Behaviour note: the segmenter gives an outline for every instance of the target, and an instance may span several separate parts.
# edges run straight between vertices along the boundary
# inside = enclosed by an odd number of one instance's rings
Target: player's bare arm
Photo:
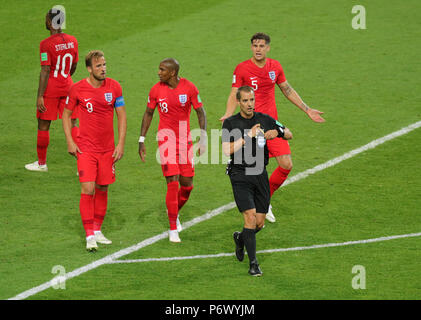
[[[264,132],[264,136],[266,140],[271,140],[277,138],[279,135],[278,130],[274,129],[270,130],[268,130]],[[287,127],[283,128],[284,133],[282,137],[284,140],[288,140],[292,139],[292,133]]]
[[[290,128],[285,128],[284,131],[284,135],[283,139],[288,140],[289,140],[293,138],[293,134],[292,133],[289,129]]]
[[[271,130],[268,130],[264,132],[264,138],[267,140],[271,140],[276,138],[277,136],[278,138],[278,131],[275,129]]]
[[[199,156],[205,153],[206,152],[207,144],[207,136],[206,132],[207,128],[207,122],[206,113],[203,107],[202,107],[195,109],[198,118],[199,126],[201,130],[201,133],[199,143],[198,154]]]
[[[76,62],[72,64],[70,71],[70,76],[74,76],[73,75],[76,70],[77,66],[77,62]]]
[[[142,121],[140,136],[142,137],[146,137],[146,135],[151,123],[155,109],[152,109],[148,107],[146,107],[145,113],[144,113]],[[145,162],[146,152],[146,150],[144,142],[139,142],[139,155],[142,161]]]
[[[68,153],[73,156],[77,158],[77,152],[82,153],[73,139],[71,133],[71,126],[72,128],[71,119],[72,111],[66,108],[64,108],[62,116],[62,124],[67,143],[68,147]]]
[[[218,120],[223,121],[233,115],[238,104],[236,97],[236,96],[238,89],[239,88],[233,87],[232,88],[230,94],[227,101],[226,110],[225,114]]]
[[[127,128],[127,120],[126,111],[124,106],[123,106],[115,108],[115,109],[118,120],[118,143],[115,149],[113,154],[114,162],[118,161],[122,158],[124,154],[124,150],[125,140]]]
[[[298,94],[287,81],[277,85],[279,86],[279,87],[286,98],[303,111],[315,122],[325,122],[325,119],[320,116],[324,113],[320,111],[309,107],[301,98]]]
[[[43,96],[47,87],[50,70],[50,66],[48,65],[42,65],[41,68],[40,74],[38,91],[37,96],[37,101],[36,105],[39,112],[44,112],[46,109],[44,103],[44,101]]]

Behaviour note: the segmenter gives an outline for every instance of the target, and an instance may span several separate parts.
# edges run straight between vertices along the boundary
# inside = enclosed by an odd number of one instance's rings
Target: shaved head
[[[167,58],[163,60],[162,59],[161,64],[165,64],[168,68],[174,71],[175,71],[175,75],[177,76],[179,71],[179,64],[177,60],[173,58]]]

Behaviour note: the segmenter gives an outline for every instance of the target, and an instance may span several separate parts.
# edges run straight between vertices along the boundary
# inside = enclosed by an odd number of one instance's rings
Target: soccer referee
[[[262,275],[256,256],[256,233],[263,228],[270,201],[270,192],[269,181],[266,169],[269,158],[269,152],[265,141],[280,138],[287,140],[293,138],[290,130],[268,115],[254,111],[255,99],[253,88],[247,86],[239,87],[236,98],[241,109],[239,113],[226,119],[223,124],[222,143],[223,152],[231,158],[226,169],[231,181],[235,201],[239,211],[244,215],[244,227],[242,232],[235,231],[233,235],[236,248],[236,256],[239,261],[244,261],[244,245],[246,248],[250,263],[249,275],[258,276]]]

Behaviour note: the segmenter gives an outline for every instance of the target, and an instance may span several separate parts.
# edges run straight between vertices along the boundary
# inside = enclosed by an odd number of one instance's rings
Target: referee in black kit
[[[250,263],[249,275],[258,276],[262,275],[256,256],[256,233],[263,228],[270,201],[270,192],[269,181],[266,168],[270,156],[265,142],[278,137],[288,140],[292,138],[290,130],[268,115],[254,111],[255,100],[253,88],[247,86],[239,87],[236,98],[240,106],[240,112],[226,119],[223,124],[222,141],[222,148],[225,155],[230,156],[227,171],[231,181],[234,196],[237,207],[244,217],[244,227],[242,232],[235,231],[233,235],[236,248],[236,256],[239,261],[244,261],[244,245],[246,248]]]

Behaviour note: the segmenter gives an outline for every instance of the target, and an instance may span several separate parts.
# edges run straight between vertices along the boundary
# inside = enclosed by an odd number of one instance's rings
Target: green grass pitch
[[[146,139],[147,163],[141,163],[137,151],[138,136],[149,89],[158,81],[157,72],[159,60],[174,56],[181,64],[180,75],[194,82],[198,88],[207,113],[209,130],[221,128],[220,118],[224,113],[234,68],[238,63],[251,57],[248,41],[254,32],[267,32],[272,38],[270,57],[281,61],[289,82],[309,105],[325,112],[326,124],[316,124],[283,97],[279,89],[276,93],[279,117],[295,134],[291,144],[294,167],[292,176],[421,120],[420,66],[421,4],[418,0],[394,1],[365,1],[304,0],[293,2],[269,0],[263,2],[226,0],[204,1],[63,1],[67,16],[65,32],[76,36],[79,42],[80,61],[73,79],[77,81],[87,76],[83,58],[90,49],[103,49],[107,60],[108,75],[122,84],[128,117],[128,128],[124,158],[117,164],[117,182],[110,187],[108,212],[103,227],[104,234],[114,241],[110,246],[101,246],[96,254],[87,253],[78,207],[80,190],[74,159],[68,155],[60,120],[52,123],[48,153],[48,173],[27,172],[23,165],[36,160],[36,128],[35,105],[39,74],[38,43],[49,35],[44,25],[45,13],[53,3],[42,1],[0,1],[2,53],[0,79],[1,105],[0,219],[0,299],[8,299],[53,279],[52,268],[59,265],[69,272],[164,232],[168,227],[164,201],[166,189],[160,166],[155,160],[157,112]],[[27,299],[159,299],[204,300],[245,299],[274,300],[343,299],[348,300],[421,299],[421,236],[386,241],[318,249],[257,254],[264,274],[261,278],[249,277],[247,261],[240,263],[232,256],[170,261],[157,261],[102,265],[67,281],[64,289],[48,288]],[[415,130],[280,189],[271,201],[278,222],[266,226],[257,236],[257,250],[299,247],[368,239],[421,232],[421,129]],[[235,208],[182,231],[180,246],[163,239],[121,258],[120,260],[207,255],[233,252],[232,232],[242,229],[242,218]],[[180,213],[184,223],[233,201],[230,183],[221,161],[217,164],[197,164],[192,196]],[[352,29],[353,5],[363,5],[366,10],[366,30]],[[362,265],[366,270],[365,289],[354,289],[352,267]],[[192,111],[191,128],[198,128],[196,116]],[[270,174],[276,167],[272,161],[267,168]]]

